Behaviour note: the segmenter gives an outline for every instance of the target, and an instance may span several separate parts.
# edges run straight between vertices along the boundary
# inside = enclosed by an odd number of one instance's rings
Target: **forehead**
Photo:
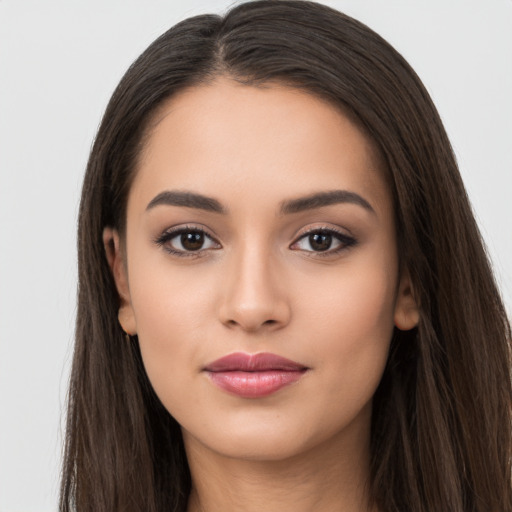
[[[339,109],[327,102],[302,90],[278,84],[266,84],[259,87],[244,85],[227,78],[220,78],[210,84],[194,87],[184,90],[163,104],[153,119],[139,163],[131,195],[147,201],[163,190],[172,188],[190,190],[217,197],[222,201],[245,204],[252,198],[257,197],[261,203],[275,204],[283,199],[323,190],[342,188],[366,195],[379,208],[389,206],[389,196],[378,154],[369,138]]]

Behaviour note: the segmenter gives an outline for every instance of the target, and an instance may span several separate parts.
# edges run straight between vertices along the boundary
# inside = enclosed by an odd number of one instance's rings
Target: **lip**
[[[271,353],[264,353],[250,354],[238,352],[233,353],[209,363],[203,370],[207,373],[212,383],[223,390],[235,395],[247,398],[256,398],[268,396],[289,385],[298,381],[309,368],[304,365]]]

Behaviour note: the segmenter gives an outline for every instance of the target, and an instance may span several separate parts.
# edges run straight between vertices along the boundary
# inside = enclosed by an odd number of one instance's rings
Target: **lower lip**
[[[277,370],[268,370],[266,371],[247,372],[241,371],[208,372],[211,381],[220,388],[230,393],[247,398],[255,398],[264,397],[272,394],[283,388],[296,382],[303,376],[306,370],[289,371]]]

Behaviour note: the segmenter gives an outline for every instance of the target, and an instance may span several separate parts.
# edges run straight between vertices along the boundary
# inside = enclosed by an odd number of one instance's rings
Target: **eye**
[[[312,229],[302,236],[289,247],[292,249],[316,253],[322,253],[326,255],[330,255],[335,254],[351,246],[355,245],[356,241],[353,237],[347,235],[330,228]]]
[[[179,256],[189,256],[198,255],[202,252],[209,249],[216,249],[220,248],[220,244],[210,236],[202,229],[195,227],[182,227],[168,230],[161,234],[155,241],[156,244],[161,246],[169,253]]]

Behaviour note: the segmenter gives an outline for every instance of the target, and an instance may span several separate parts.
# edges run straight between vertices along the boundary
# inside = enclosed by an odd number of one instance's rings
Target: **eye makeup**
[[[156,245],[161,247],[168,253],[174,256],[181,257],[195,258],[203,256],[205,251],[221,249],[220,243],[216,240],[203,228],[196,226],[187,225],[185,226],[180,226],[166,230],[157,237],[154,241]]]
[[[166,252],[174,256],[187,258],[204,256],[208,251],[221,249],[222,245],[202,227],[189,225],[167,229],[153,240],[156,245],[163,248]],[[311,228],[302,233],[289,247],[290,250],[311,253],[311,257],[332,257],[356,245],[357,241],[354,237],[332,227],[323,226]]]
[[[356,245],[358,241],[352,236],[350,236],[332,227],[314,227],[301,234],[301,235],[295,242],[290,245],[290,249],[314,253],[314,257],[325,257],[334,256]],[[310,249],[305,248],[304,245],[309,245]]]

